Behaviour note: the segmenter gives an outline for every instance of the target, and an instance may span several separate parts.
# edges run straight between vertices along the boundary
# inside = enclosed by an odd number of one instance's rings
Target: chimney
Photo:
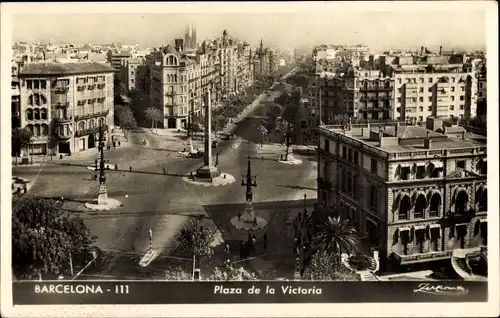
[[[424,51],[424,46],[421,46],[420,56],[421,55],[423,55]]]
[[[440,46],[439,51],[439,55],[442,56],[442,48],[444,47]]]

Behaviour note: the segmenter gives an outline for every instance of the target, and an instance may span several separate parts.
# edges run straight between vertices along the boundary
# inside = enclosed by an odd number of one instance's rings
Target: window
[[[399,103],[401,103],[401,98],[399,96],[397,99],[398,104]]]
[[[330,144],[329,145],[329,140],[325,139],[324,146],[325,152],[330,152],[329,146]]]
[[[451,92],[455,92],[455,88],[453,85],[451,88]]]
[[[402,79],[400,78],[398,78],[398,84],[401,84],[402,83]]]
[[[347,150],[346,146],[343,146],[342,151],[343,160],[344,159],[348,158],[347,157]]]
[[[35,89],[39,89],[40,87],[40,82],[38,80],[34,80],[33,83],[33,88]]]
[[[410,180],[411,175],[411,171],[410,167],[401,167],[400,174],[401,172],[400,178],[401,176],[401,180]]]
[[[456,168],[459,169],[465,169],[465,160],[458,160],[456,163]]]
[[[428,92],[432,92],[432,87],[429,87],[428,90]]]
[[[44,80],[42,80],[40,81],[41,85],[41,89],[46,89],[46,81]]]
[[[432,106],[428,106],[428,111],[432,111]]]
[[[460,105],[459,108],[460,110],[464,110],[464,105]]]
[[[424,244],[426,235],[424,229],[420,228],[419,229],[415,229],[415,239],[416,249],[418,253],[424,253]]]
[[[377,173],[377,161],[375,159],[371,159],[371,172],[373,173]]]
[[[421,105],[419,108],[419,112],[423,112],[423,108]]]
[[[376,211],[376,210],[378,206],[378,190],[376,186],[375,185],[371,185],[370,190],[370,205],[371,209]]]
[[[420,77],[422,78],[419,78],[419,82],[422,83],[424,83],[424,78]],[[423,89],[422,90],[423,92]]]
[[[352,149],[349,149],[348,152],[348,161],[351,162],[352,162],[353,153]]]
[[[451,77],[451,82],[454,83],[455,83],[455,77]]]
[[[423,165],[419,165],[418,167],[417,165],[416,174],[416,178],[419,179],[423,179],[425,177],[426,169],[425,171],[425,166]]]
[[[419,122],[423,122],[423,116],[419,116]]]
[[[461,101],[464,101],[464,95],[461,95],[460,98]]]
[[[462,93],[465,89],[465,87],[463,85],[461,88]]]
[[[420,93],[423,93],[424,91],[423,87],[420,87],[419,90]]]
[[[358,158],[359,153],[356,151],[354,151],[354,164],[358,165],[359,163],[359,156]]]
[[[453,111],[454,109],[454,105],[450,105],[450,111]]]
[[[429,77],[428,79],[428,83],[432,83],[433,81],[432,77]]]
[[[26,81],[27,87],[27,89],[32,89],[33,87],[33,82],[32,80],[28,80]]]

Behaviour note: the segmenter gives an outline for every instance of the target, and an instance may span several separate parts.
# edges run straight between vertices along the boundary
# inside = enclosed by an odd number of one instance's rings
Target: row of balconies
[[[55,87],[53,91],[57,94],[65,94],[69,91],[69,87],[67,86],[57,86],[59,87]]]
[[[86,104],[94,104],[95,102],[102,103],[104,102],[106,98],[105,97],[101,97],[99,98],[94,98],[86,100],[81,100],[77,102],[78,107],[79,106],[82,106]]]
[[[83,130],[75,132],[75,137],[79,137],[87,135],[99,133],[100,128],[99,126],[95,126],[97,127],[90,128]],[[107,125],[103,125],[103,129],[105,132],[108,128],[108,126]]]
[[[85,91],[86,89],[89,90],[94,90],[95,88],[100,89],[104,89],[105,87],[105,83],[100,83],[100,84],[82,85],[77,86],[77,91]]]
[[[91,113],[91,114],[76,115],[75,118],[75,120],[81,120],[93,118],[97,117],[101,117],[106,116],[109,114],[109,110],[105,110],[105,111]]]
[[[57,102],[53,105],[56,107],[67,107],[69,106],[69,102]]]

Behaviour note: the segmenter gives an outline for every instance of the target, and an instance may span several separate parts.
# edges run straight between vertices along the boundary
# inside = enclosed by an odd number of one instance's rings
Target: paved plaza
[[[91,177],[96,172],[86,169],[94,164],[97,154],[95,150],[68,157],[47,159],[39,166],[13,168],[13,175],[34,181],[28,195],[48,197],[64,197],[64,209],[69,213],[81,217],[98,238],[97,246],[104,251],[103,262],[94,274],[104,277],[161,277],[161,271],[171,266],[172,261],[190,264],[190,260],[179,260],[176,255],[177,242],[176,235],[190,218],[203,216],[206,224],[219,231],[223,240],[230,244],[238,244],[228,228],[231,218],[244,211],[245,188],[240,185],[242,175],[246,174],[248,156],[252,162],[252,174],[257,176],[258,187],[254,188],[254,204],[257,215],[267,221],[269,244],[266,250],[258,244],[255,259],[241,261],[260,275],[269,276],[271,272],[281,271],[280,277],[293,274],[293,266],[288,266],[292,251],[293,238],[289,236],[288,221],[301,211],[303,205],[302,198],[305,193],[310,200],[316,198],[316,162],[314,156],[293,155],[302,162],[297,165],[282,164],[277,161],[286,148],[279,144],[266,144],[260,149],[260,133],[261,117],[266,115],[269,103],[263,100],[254,107],[245,111],[244,117],[229,128],[237,137],[233,140],[221,141],[213,151],[214,158],[218,153],[219,158],[218,167],[228,176],[225,185],[213,187],[205,187],[185,181],[191,171],[196,171],[203,163],[203,158],[188,158],[178,153],[189,146],[188,140],[183,137],[184,132],[144,129],[129,132],[128,140],[115,149],[105,150],[104,157],[115,169],[106,170],[108,196],[119,201],[120,205],[109,211],[96,211],[86,208],[84,204],[97,198],[99,183]],[[137,264],[149,247],[149,230],[153,233],[152,246],[159,256],[143,269]],[[223,264],[223,252],[216,248],[216,255],[202,266],[202,272]],[[194,148],[202,147],[202,140],[194,140]],[[266,100],[274,100],[278,93],[274,92]],[[238,247],[233,247],[235,257],[239,255]]]

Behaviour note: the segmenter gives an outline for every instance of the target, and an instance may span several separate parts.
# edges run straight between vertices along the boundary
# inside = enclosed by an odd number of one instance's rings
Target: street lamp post
[[[252,204],[253,198],[253,187],[257,187],[256,176],[253,176],[251,170],[251,159],[248,155],[248,162],[247,171],[246,175],[242,175],[242,178],[247,179],[241,181],[241,186],[246,186],[246,201],[247,207],[246,205],[245,211],[241,218],[242,222],[249,223],[255,223],[255,215]]]
[[[107,192],[106,179],[105,171],[104,150],[104,134],[103,127],[99,125],[99,143],[98,145],[99,155],[98,159],[99,163],[99,192],[97,201],[99,205],[106,205],[108,202]]]

